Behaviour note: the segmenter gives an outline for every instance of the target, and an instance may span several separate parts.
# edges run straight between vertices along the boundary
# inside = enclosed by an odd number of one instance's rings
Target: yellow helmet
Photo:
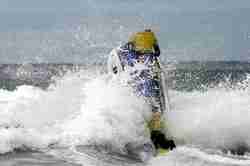
[[[130,37],[129,42],[133,43],[134,47],[135,47],[135,51],[144,52],[153,52],[153,47],[156,43],[157,45],[157,40],[154,33],[150,30],[152,29],[146,29],[142,32],[138,32],[133,35]]]

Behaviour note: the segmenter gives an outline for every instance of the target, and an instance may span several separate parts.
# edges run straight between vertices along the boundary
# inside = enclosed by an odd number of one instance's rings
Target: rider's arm
[[[108,71],[109,73],[116,74],[122,71],[123,69],[123,65],[122,67],[121,61],[118,54],[119,54],[119,50],[116,48],[112,50],[108,58],[107,67],[108,65]]]
[[[160,55],[160,48],[157,42],[154,44],[154,51],[156,52],[153,54],[157,57],[161,56]]]
[[[154,45],[153,43],[154,55],[157,57],[161,56],[160,55],[160,49],[157,38],[155,35],[156,34],[153,34],[154,38]]]

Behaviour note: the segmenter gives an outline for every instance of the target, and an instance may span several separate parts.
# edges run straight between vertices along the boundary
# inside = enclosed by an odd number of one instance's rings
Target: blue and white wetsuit
[[[113,64],[109,65],[110,67],[109,71],[110,70],[114,73],[121,71],[129,71],[130,79],[129,83],[135,90],[136,94],[141,95],[139,96],[144,96],[151,105],[152,107],[152,111],[163,111],[163,104],[161,99],[162,95],[160,81],[160,67],[157,58],[152,54],[137,55],[135,52],[129,50],[129,48],[125,46],[123,46],[116,50],[116,57],[113,57],[113,61],[115,60],[120,62],[118,64],[113,62]]]

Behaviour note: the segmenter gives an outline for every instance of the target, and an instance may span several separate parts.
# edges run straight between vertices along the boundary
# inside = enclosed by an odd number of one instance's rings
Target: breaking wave
[[[73,145],[86,144],[111,144],[120,149],[128,142],[135,141],[145,141],[149,140],[149,136],[145,132],[145,122],[150,116],[150,107],[143,99],[135,95],[130,88],[124,83],[105,74],[100,74],[99,70],[81,70],[80,72],[74,73],[70,72],[58,80],[46,90],[42,90],[31,86],[20,86],[14,91],[1,90],[0,101],[1,116],[0,125],[0,133],[1,137],[0,144],[0,153],[6,153],[18,149],[25,149],[38,150],[49,149],[52,145],[68,147]],[[204,92],[196,91],[188,92],[170,91],[171,107],[171,111],[166,114],[166,121],[168,128],[167,134],[172,136],[179,145],[183,145],[190,144],[200,146],[204,148],[211,148],[231,150],[236,149],[240,146],[246,147],[250,147],[250,136],[248,132],[250,124],[250,115],[249,110],[250,106],[249,79],[239,83],[238,88],[229,89],[222,85]]]

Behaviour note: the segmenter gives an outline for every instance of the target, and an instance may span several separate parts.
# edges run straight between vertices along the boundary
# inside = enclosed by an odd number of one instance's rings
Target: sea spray
[[[250,101],[249,96],[248,81],[246,81],[238,85],[239,88],[234,87],[233,89],[227,88],[224,86],[214,88],[204,92],[197,91],[189,92],[181,92],[171,91],[172,111],[166,115],[169,123],[169,129],[177,141],[179,141],[191,144],[201,145],[207,147],[212,147],[216,148],[229,149],[238,145],[244,145],[250,148],[250,141],[249,143],[250,136],[248,132],[250,124]],[[246,84],[248,85],[241,85]]]
[[[16,90],[11,92],[3,90],[1,91],[6,94],[0,100],[5,102],[1,104],[1,119],[0,123],[1,129],[0,134],[3,135],[1,141],[1,152],[9,152],[19,148],[32,149],[38,149],[42,146],[38,145],[43,141],[43,148],[58,141],[62,132],[60,127],[62,123],[73,116],[80,110],[81,104],[83,98],[81,88],[86,80],[90,77],[83,71],[81,73],[84,77],[79,76],[79,73],[69,73],[65,75],[65,77],[58,79],[55,84],[52,85],[46,90],[30,86],[19,86]],[[38,140],[33,143],[27,140]]]
[[[5,97],[5,103],[1,105],[2,110],[1,114],[4,119],[1,123],[1,134],[3,135],[1,152],[5,153],[18,149],[30,149],[49,148],[50,145],[64,146],[71,146],[72,144],[109,143],[117,147],[123,147],[127,142],[148,140],[150,135],[145,135],[145,122],[149,117],[150,112],[149,105],[141,98],[135,94],[131,88],[118,79],[113,79],[108,75],[93,71],[82,70],[76,73],[67,73],[64,77],[59,79],[46,90],[26,85],[18,87],[15,91],[11,92],[3,90],[9,98],[7,102]]]
[[[150,138],[143,133],[144,123],[150,116],[150,107],[144,100],[133,93],[133,90],[118,79],[113,79],[108,75],[90,70],[81,70],[80,72],[67,74],[62,78],[57,78],[56,83],[50,86],[47,90],[43,90],[30,86],[20,86],[14,91],[1,90],[0,109],[1,109],[0,132],[2,138],[0,147],[1,153],[7,152],[24,147],[33,149],[37,149],[47,147],[52,144],[67,146],[79,144],[98,143],[112,143],[114,146],[121,147],[127,142],[138,140],[146,140]],[[249,93],[248,82],[250,81],[245,80],[240,84],[238,89],[234,87],[233,89],[221,87],[211,88],[204,92],[196,91],[188,92],[170,91],[171,105],[172,110],[166,114],[166,121],[168,132],[177,142],[199,145],[204,147],[228,149],[239,144],[248,146],[250,145],[248,132],[250,124],[249,101]]]
[[[149,119],[150,113],[150,108],[147,102],[142,98],[138,96],[134,93],[132,88],[122,81],[116,78],[112,78],[108,75],[103,75],[87,83],[83,90],[86,96],[86,99],[83,104],[81,108],[81,112],[77,118],[72,120],[64,127],[66,135],[72,137],[70,138],[68,137],[71,143],[75,141],[75,144],[110,144],[119,148],[123,148],[126,144],[130,142],[145,141],[149,141],[149,135],[145,135],[145,122]]]

